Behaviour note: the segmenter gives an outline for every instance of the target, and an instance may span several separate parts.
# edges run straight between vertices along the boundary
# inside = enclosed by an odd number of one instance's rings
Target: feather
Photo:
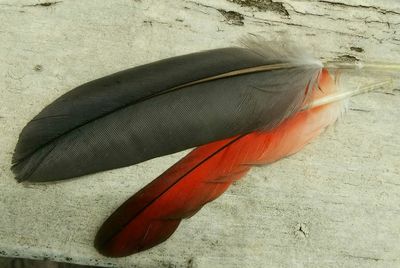
[[[215,141],[264,129],[271,129],[283,120],[300,109],[305,98],[307,85],[313,85],[322,65],[319,61],[312,59],[305,60],[301,55],[290,55],[273,51],[265,51],[261,54],[260,44],[252,44],[247,48],[224,48],[186,55],[163,60],[116,73],[81,85],[62,96],[46,107],[25,126],[20,135],[14,152],[12,169],[18,181],[48,181],[65,179],[139,163],[152,158],[169,154]]]
[[[199,210],[202,206],[220,196],[232,183],[245,175],[253,165],[266,164],[271,163],[296,152],[335,121],[342,112],[342,104],[336,102],[301,111],[288,118],[273,129],[257,131],[204,145],[194,150],[129,199],[112,214],[101,227],[95,239],[95,247],[104,255],[114,257],[126,256],[152,247],[166,240],[176,229],[182,219],[190,217]],[[324,68],[319,79],[319,90],[313,90],[309,103],[336,92],[336,88],[328,72]]]

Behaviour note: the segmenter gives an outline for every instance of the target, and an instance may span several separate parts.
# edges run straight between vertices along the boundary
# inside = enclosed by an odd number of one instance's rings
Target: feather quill
[[[305,98],[306,88],[312,86],[323,64],[316,60],[305,60],[298,55],[284,56],[273,50],[261,50],[262,45],[253,44],[248,48],[224,48],[186,55],[159,61],[127,70],[83,84],[62,96],[46,107],[23,128],[14,152],[12,169],[18,181],[48,181],[64,179],[135,164],[152,158],[169,154],[215,141],[264,129],[271,129],[283,120],[300,109]]]
[[[290,117],[274,128],[269,130],[257,131],[204,145],[194,150],[129,199],[110,216],[100,229],[95,240],[95,247],[104,255],[114,257],[126,256],[152,247],[166,240],[176,229],[183,218],[188,218],[198,211],[202,206],[220,196],[229,186],[233,182],[241,178],[248,172],[252,165],[265,164],[271,163],[296,152],[336,120],[341,113],[343,107],[340,102],[336,102],[301,111]],[[319,90],[314,89],[309,102],[321,99],[335,92],[336,88],[328,72],[324,69],[319,78]]]

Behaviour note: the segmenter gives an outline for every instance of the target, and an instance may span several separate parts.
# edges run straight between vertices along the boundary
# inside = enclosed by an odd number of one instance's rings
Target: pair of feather
[[[224,48],[176,57],[133,68],[84,84],[65,94],[41,111],[22,131],[13,156],[13,170],[18,180],[34,182],[60,180],[139,163],[152,158],[199,146],[128,200],[107,219],[100,229],[95,240],[95,246],[103,255],[115,257],[126,256],[152,247],[166,240],[176,229],[182,219],[192,216],[204,205],[221,195],[231,183],[243,177],[253,165],[271,163],[296,152],[336,120],[343,108],[339,102],[313,106],[314,102],[337,92],[332,77],[319,61],[295,51],[281,53],[279,49],[261,44],[253,44],[246,48]]]

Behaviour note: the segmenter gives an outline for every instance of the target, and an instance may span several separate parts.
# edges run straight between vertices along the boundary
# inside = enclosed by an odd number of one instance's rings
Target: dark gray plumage
[[[13,158],[13,170],[18,181],[42,181],[59,180],[126,166],[193,147],[240,134],[244,134],[258,129],[271,127],[293,112],[299,109],[304,98],[307,85],[313,82],[321,66],[314,63],[306,63],[294,67],[244,74],[197,83],[195,81],[237,70],[260,66],[286,62],[286,59],[277,59],[248,48],[224,48],[176,57],[137,67],[89,82],[74,89],[59,98],[40,112],[22,131]]]

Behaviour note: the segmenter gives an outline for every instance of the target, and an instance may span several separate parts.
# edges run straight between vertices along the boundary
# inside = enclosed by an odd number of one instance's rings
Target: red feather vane
[[[317,136],[328,126],[334,123],[341,114],[343,106],[339,101],[298,112],[288,118],[271,130],[265,131],[258,131],[214,142],[198,147],[129,199],[114,212],[105,222],[100,229],[95,240],[95,245],[99,252],[107,256],[116,257],[126,256],[152,247],[164,241],[174,233],[182,219],[191,217],[207,203],[217,198],[235,181],[243,177],[253,165],[268,164],[295,153],[305,146],[308,142]],[[323,69],[319,76],[318,85],[314,88],[305,105],[336,92],[337,90],[333,79],[326,69]],[[309,88],[304,90],[306,96]]]

